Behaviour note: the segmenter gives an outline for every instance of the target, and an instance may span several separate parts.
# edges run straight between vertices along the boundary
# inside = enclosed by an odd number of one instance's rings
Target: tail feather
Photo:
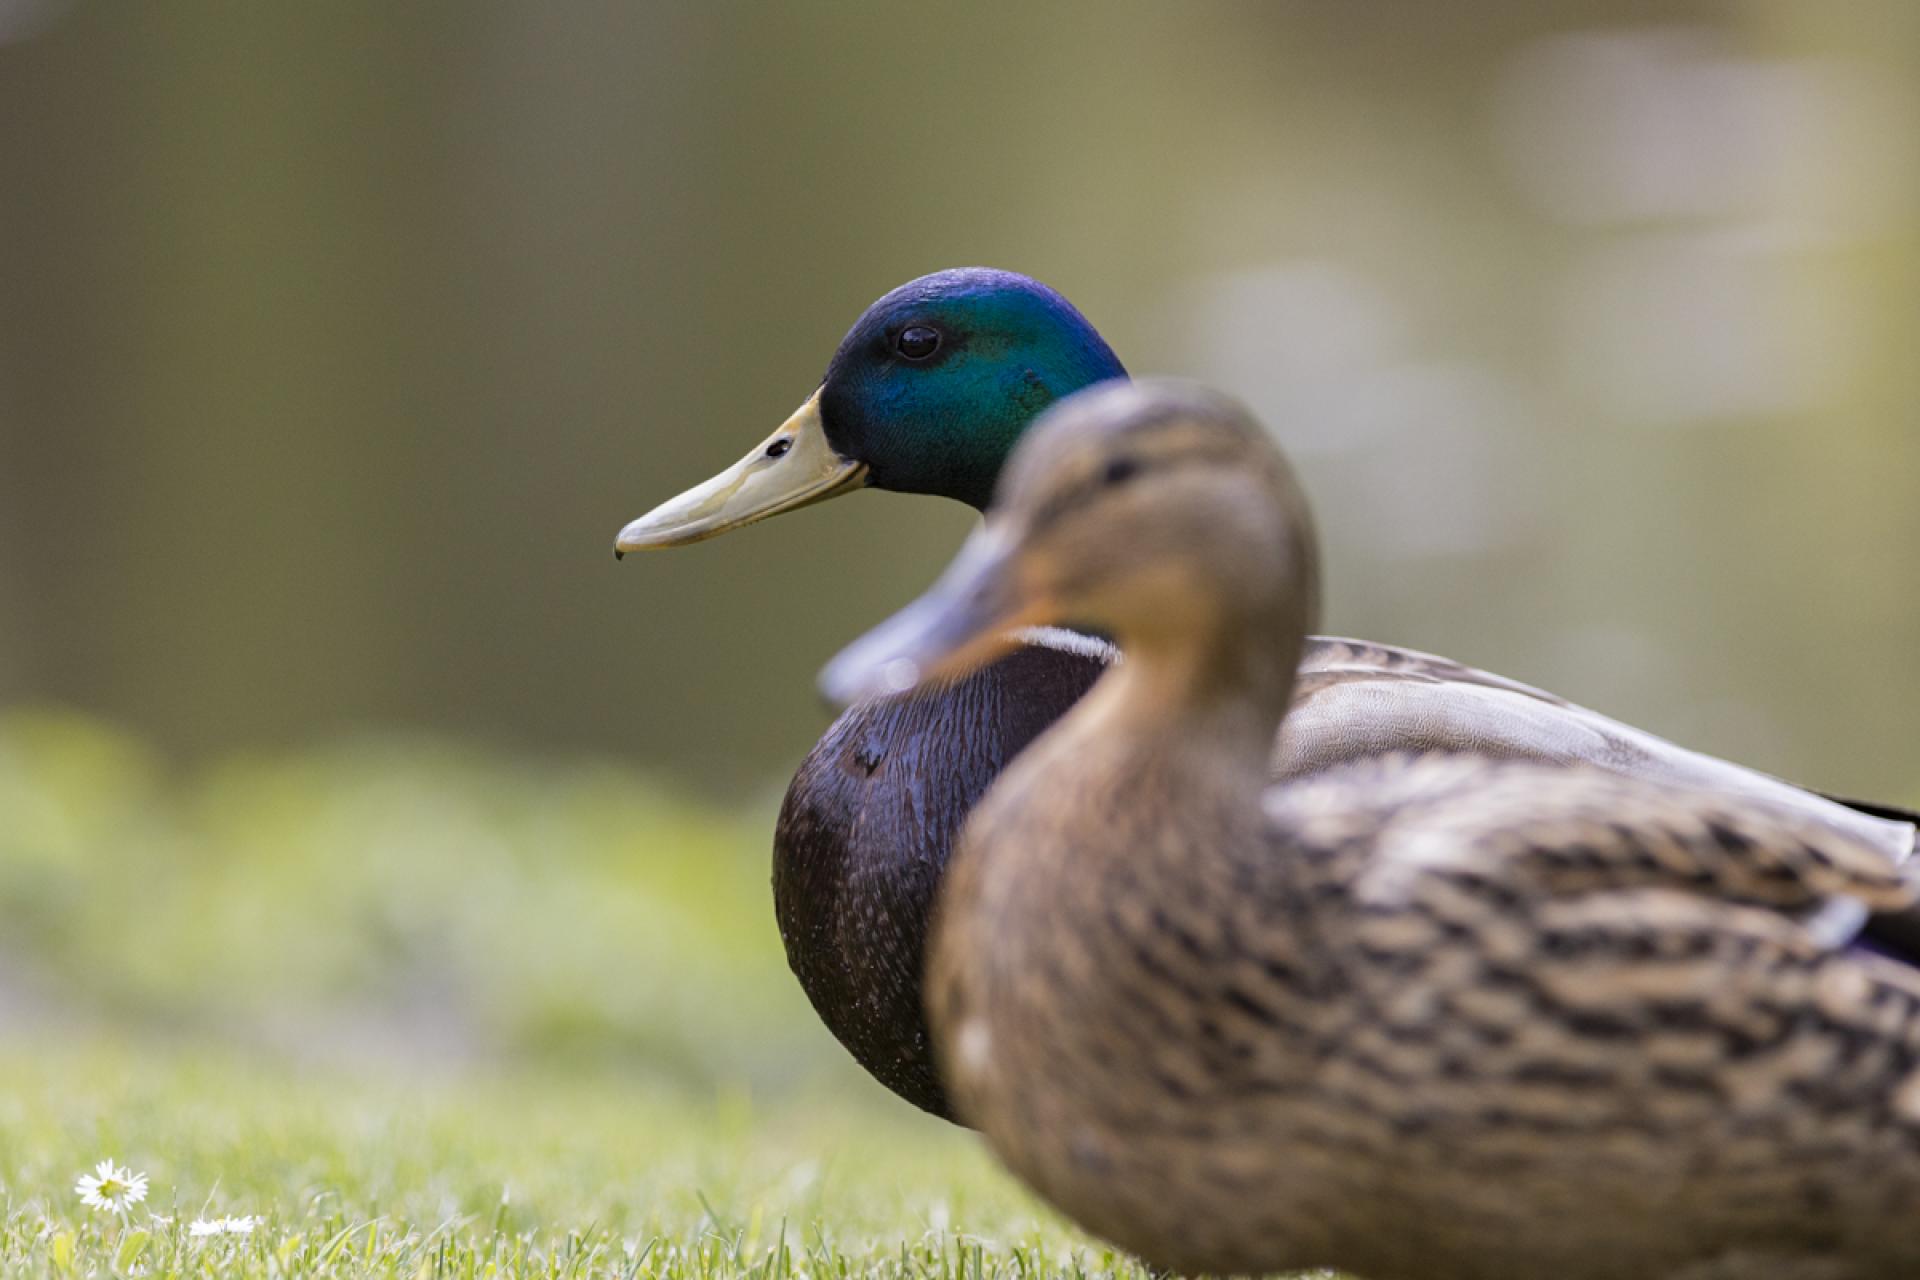
[[[1868,918],[1858,936],[1858,941],[1872,951],[1915,968],[1920,968],[1920,909],[1909,908],[1901,911],[1875,914]]]
[[[1920,810],[1853,799],[1828,793],[1819,793],[1823,798],[1866,815],[1887,820],[1908,823],[1920,828]]]
[[[1899,911],[1878,913],[1868,919],[1861,930],[1859,941],[1875,952],[1920,969],[1920,905]],[[1823,793],[1824,798],[1872,817],[1920,826],[1920,811],[1897,806],[1855,800],[1850,798]]]

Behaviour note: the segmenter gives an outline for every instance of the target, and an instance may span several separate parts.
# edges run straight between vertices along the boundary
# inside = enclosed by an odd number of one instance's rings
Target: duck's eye
[[[897,338],[896,346],[901,355],[911,360],[920,360],[931,356],[937,349],[940,343],[940,334],[930,326],[908,326]]]
[[[768,445],[765,451],[765,456],[770,459],[777,459],[787,454],[792,446],[792,439],[784,437],[775,440]]]
[[[1101,476],[1103,484],[1110,487],[1122,484],[1134,477],[1138,473],[1139,463],[1136,458],[1129,456],[1122,456],[1111,459],[1106,463]]]

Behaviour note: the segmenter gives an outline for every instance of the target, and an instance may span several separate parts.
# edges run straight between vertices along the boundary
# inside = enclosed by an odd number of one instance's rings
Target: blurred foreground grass
[[[639,1277],[1023,1276],[1145,1274],[1144,1270],[1069,1234],[993,1168],[972,1139],[897,1107],[881,1108],[844,1096],[792,1097],[764,1106],[735,1093],[701,1097],[670,1084],[546,1070],[406,1079],[335,1068],[295,1069],[257,1057],[111,1044],[62,1044],[0,1055],[0,1273],[8,1276]],[[149,1197],[123,1216],[82,1206],[74,1178],[108,1156],[152,1179]],[[252,1234],[194,1237],[191,1223],[224,1215],[260,1217]]]
[[[71,714],[13,711],[0,718],[0,1275],[636,1276],[1019,1275],[1133,1270],[1068,1232],[993,1167],[972,1137],[917,1114],[859,1075],[818,1024],[783,964],[766,887],[773,795],[751,812],[725,817],[614,764],[517,761],[431,742],[376,740],[173,772],[133,738]],[[108,1157],[151,1177],[151,1197],[122,1218],[81,1204],[74,1179]],[[191,1222],[223,1215],[262,1215],[252,1236],[192,1237]]]
[[[0,712],[0,1276],[726,1278],[1147,1276],[1145,1269],[1077,1235],[995,1168],[973,1136],[917,1113],[859,1074],[819,1025],[784,965],[766,884],[774,799],[726,817],[612,763],[521,761],[427,742],[382,739],[174,772],[134,739],[72,714]],[[149,1197],[123,1214],[85,1206],[74,1181],[107,1158],[150,1178]],[[196,1220],[258,1218],[250,1234],[194,1235]]]

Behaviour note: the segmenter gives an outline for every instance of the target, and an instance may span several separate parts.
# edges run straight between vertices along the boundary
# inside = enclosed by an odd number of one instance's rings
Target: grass
[[[431,741],[379,738],[181,769],[117,729],[69,713],[0,712],[0,1174],[0,1276],[753,1277],[1145,1275],[1053,1217],[996,1168],[972,1136],[914,1112],[862,1076],[819,1025],[786,968],[770,911],[767,855],[775,793],[726,816],[616,762],[515,759]],[[150,1198],[122,1217],[83,1206],[73,1182],[107,1157],[150,1177]],[[196,1217],[261,1215],[252,1236],[191,1237]]]
[[[772,795],[741,816],[723,816],[614,763],[513,760],[428,741],[373,739],[309,751],[237,758],[182,772],[125,734],[75,716],[12,712],[0,724],[0,1018],[49,1020],[330,1055],[627,1068],[691,1083],[734,1074],[762,1083],[840,1064],[789,978],[771,920],[767,883]]]
[[[430,741],[381,738],[179,769],[124,732],[68,713],[0,712],[0,1276],[660,1278],[666,1280],[1147,1276],[1145,1269],[1074,1232],[995,1167],[973,1136],[917,1113],[863,1076],[820,1026],[786,968],[769,906],[768,845],[776,794],[724,815],[616,762],[515,759]],[[83,1206],[73,1183],[106,1157],[150,1177],[150,1197],[123,1217]],[[260,1216],[249,1236],[192,1237],[195,1218]]]
[[[970,1137],[885,1100],[830,1093],[760,1103],[743,1091],[695,1092],[578,1072],[432,1075],[314,1069],[244,1056],[98,1042],[56,1044],[0,1057],[0,1271],[8,1276],[625,1277],[1057,1276],[1147,1274],[1061,1225],[996,1170]],[[76,1176],[107,1155],[151,1178],[151,1196],[125,1217],[84,1207],[72,1188]],[[244,1214],[265,1219],[251,1237],[191,1238],[192,1219]]]

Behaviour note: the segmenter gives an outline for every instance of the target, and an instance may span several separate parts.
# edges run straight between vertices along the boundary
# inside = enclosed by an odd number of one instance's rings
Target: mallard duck
[[[773,881],[777,920],[791,965],[824,1023],[869,1072],[909,1101],[938,1115],[951,1115],[928,1052],[920,992],[926,923],[959,824],[1005,763],[1077,701],[1105,670],[1113,651],[1096,637],[1041,628],[1014,652],[945,683],[863,703],[837,719],[794,775],[775,827]],[[1127,373],[1099,332],[1062,295],[1024,275],[966,268],[918,278],[877,300],[846,334],[818,388],[790,418],[732,467],[624,527],[616,553],[682,545],[864,487],[943,496],[984,510],[1008,452],[1042,410],[1064,395]],[[1310,636],[1303,651],[1297,703],[1273,763],[1276,777],[1302,776],[1337,763],[1395,749],[1454,748],[1555,763],[1596,762],[1630,776],[1670,779],[1775,800],[1844,823],[1895,854],[1913,846],[1915,816],[1889,807],[1862,805],[1856,813],[1771,778],[1688,750],[1521,684],[1426,654],[1357,640]]]
[[[1920,970],[1859,945],[1865,914],[1911,908],[1917,884],[1884,846],[1795,805],[1629,777],[1588,765],[1554,768],[1454,754],[1388,755],[1274,787],[1270,747],[1291,706],[1313,600],[1316,555],[1306,509],[1285,460],[1240,407],[1197,387],[1144,383],[1092,389],[1052,410],[1014,454],[996,506],[931,592],[834,660],[822,686],[838,699],[908,686],[997,647],[1006,628],[1075,619],[1114,635],[1125,656],[1081,702],[1006,768],[967,821],[930,937],[928,1003],[938,1060],[957,1106],[1017,1176],[1088,1229],[1171,1271],[1239,1274],[1333,1266],[1373,1280],[1658,1280],[1662,1277],[1888,1277],[1920,1268]]]

